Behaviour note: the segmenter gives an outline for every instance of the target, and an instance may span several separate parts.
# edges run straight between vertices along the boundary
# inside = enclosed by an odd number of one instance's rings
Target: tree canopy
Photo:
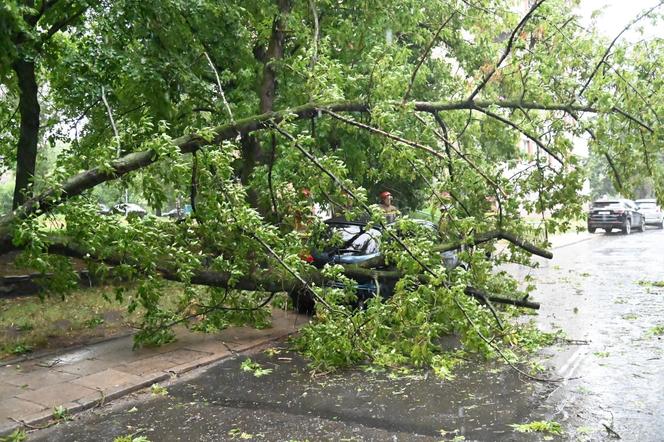
[[[0,247],[3,252],[20,249],[26,264],[55,274],[58,291],[70,286],[74,274],[68,257],[84,259],[96,272],[135,279],[139,294],[132,307],[146,311],[142,342],[162,342],[171,338],[170,327],[198,314],[209,327],[222,327],[230,313],[255,320],[271,297],[265,293],[309,288],[318,300],[316,320],[302,334],[298,344],[317,364],[340,365],[358,362],[436,364],[438,338],[445,333],[459,333],[467,348],[506,355],[504,344],[526,339],[511,327],[502,329],[493,322],[493,310],[466,293],[468,287],[513,299],[525,296],[517,281],[495,267],[506,262],[529,263],[532,251],[546,257],[547,235],[570,228],[570,220],[582,213],[585,164],[572,150],[575,138],[587,137],[594,157],[601,159],[617,191],[628,197],[639,183],[631,177],[648,175],[660,196],[663,188],[660,115],[664,110],[663,90],[664,40],[646,39],[633,43],[603,39],[592,29],[583,29],[568,0],[540,0],[524,11],[509,0],[344,0],[166,1],[8,0],[0,8],[0,122],[2,170],[15,172],[14,208],[0,219]],[[422,235],[401,239],[389,241],[381,252],[398,279],[394,296],[386,302],[376,298],[364,310],[351,310],[346,300],[353,290],[321,287],[324,278],[342,281],[374,270],[339,266],[315,269],[300,258],[309,248],[308,237],[297,228],[300,216],[310,217],[310,231],[321,227],[309,213],[312,203],[364,213],[376,224],[385,223],[375,204],[381,190],[390,190],[402,209],[426,207],[444,214],[443,246]],[[192,204],[193,215],[177,223],[154,217],[127,219],[98,214],[99,189],[130,190],[156,210],[171,208],[177,198]],[[184,287],[177,308],[165,308],[159,301],[164,280],[178,280]],[[468,265],[451,271],[443,268],[439,251],[454,248]],[[35,173],[40,152],[59,146],[57,158],[46,174]],[[658,6],[635,17],[630,27],[658,18]],[[536,147],[531,155],[518,148],[524,138]],[[510,242],[502,253],[493,253],[500,238]],[[522,214],[537,214],[535,222]]]

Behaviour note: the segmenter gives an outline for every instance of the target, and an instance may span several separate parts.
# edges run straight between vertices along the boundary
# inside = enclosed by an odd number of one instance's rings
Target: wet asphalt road
[[[398,373],[375,373],[359,370],[313,376],[302,359],[284,349],[277,353],[263,353],[251,357],[273,372],[258,378],[240,369],[244,356],[233,358],[168,387],[168,396],[141,395],[80,416],[76,420],[31,435],[30,440],[67,441],[112,441],[115,437],[128,434],[143,435],[154,441],[274,440],[278,441],[303,440],[449,440],[462,435],[466,440],[497,441],[547,440],[546,435],[516,433],[509,425],[539,420],[553,420],[562,424],[565,435],[552,439],[577,441],[618,440],[608,427],[626,441],[664,441],[664,337],[652,333],[654,326],[664,326],[664,289],[648,283],[664,280],[664,231],[648,229],[646,233],[595,235],[589,240],[554,250],[553,261],[542,261],[540,269],[512,268],[512,272],[535,277],[540,287],[533,297],[543,305],[537,320],[546,329],[563,329],[574,343],[561,343],[543,351],[537,359],[549,369],[548,376],[568,379],[556,384],[542,384],[523,379],[514,371],[493,363],[470,363],[459,370],[455,381],[442,381],[424,372]]]

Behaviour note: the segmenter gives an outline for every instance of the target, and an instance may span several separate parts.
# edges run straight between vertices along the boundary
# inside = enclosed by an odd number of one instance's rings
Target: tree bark
[[[19,103],[19,111],[21,120],[20,127],[20,134],[17,149],[17,162],[14,195],[13,200],[13,209],[19,208],[32,193],[30,187],[33,182],[36,162],[39,133],[40,106],[38,100],[38,87],[35,74],[35,62],[25,60],[18,60],[13,63],[12,67],[17,76],[20,94]]]
[[[274,68],[274,62],[283,58],[283,49],[285,25],[284,19],[290,11],[291,7],[290,0],[277,0],[279,12],[274,21],[270,40],[266,55],[263,73],[263,79],[260,91],[260,113],[272,112],[275,95],[276,87],[276,72]]]
[[[277,0],[278,12],[274,20],[270,39],[266,53],[260,53],[260,57],[264,64],[262,80],[259,93],[259,110],[260,114],[268,113],[273,111],[277,83],[274,62],[283,58],[283,47],[285,31],[285,18],[291,10],[291,4],[290,0]],[[242,140],[242,146],[243,164],[241,174],[241,180],[243,184],[247,184],[254,169],[257,163],[262,162],[263,158],[261,150],[261,145],[258,139],[254,136],[245,136]],[[255,207],[256,196],[250,191],[249,198]]]

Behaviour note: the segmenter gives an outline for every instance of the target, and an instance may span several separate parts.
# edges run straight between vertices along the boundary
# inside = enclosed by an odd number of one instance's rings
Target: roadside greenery
[[[24,429],[17,429],[10,433],[9,435],[0,437],[0,441],[3,442],[23,442],[27,440],[28,438],[27,434]]]
[[[578,194],[588,173],[572,149],[574,137],[589,136],[591,153],[605,160],[617,193],[629,196],[639,183],[630,178],[646,172],[659,194],[663,187],[659,117],[662,111],[662,40],[610,43],[581,27],[567,0],[536,1],[529,10],[516,10],[511,0],[481,2],[402,0],[363,2],[264,0],[215,2],[62,0],[58,2],[10,0],[0,7],[0,117],[2,169],[15,172],[14,210],[0,219],[0,251],[21,250],[20,265],[53,275],[49,289],[63,297],[77,286],[70,258],[82,259],[96,278],[120,278],[133,288],[118,288],[113,297],[142,318],[136,345],[169,343],[177,323],[208,332],[242,321],[266,327],[273,293],[307,291],[317,299],[315,320],[299,335],[295,346],[318,366],[335,367],[359,364],[432,366],[445,378],[454,363],[439,347],[441,335],[458,334],[465,350],[512,362],[535,341],[532,330],[507,324],[505,312],[466,294],[469,287],[497,296],[521,300],[532,290],[498,268],[508,262],[532,265],[531,252],[545,257],[548,235],[571,228],[570,220],[581,216],[584,198]],[[375,195],[389,189],[401,209],[428,207],[431,214],[442,214],[440,242],[406,222],[384,229],[383,262],[398,280],[392,297],[371,299],[363,310],[352,309],[353,277],[371,270],[349,266],[317,269],[303,261],[312,246],[309,235],[322,227],[312,213],[314,202],[338,213],[368,217],[375,226],[384,224]],[[153,216],[126,218],[100,215],[98,203],[125,196],[147,203],[153,212],[172,208],[176,201],[191,204],[194,213],[178,222]],[[440,250],[455,250],[465,266],[450,270],[441,265]],[[57,153],[42,174],[37,166],[45,145]],[[172,280],[182,285],[174,300],[162,301]],[[344,285],[343,289],[326,287],[331,278]],[[524,138],[530,140],[531,152],[520,150]],[[522,213],[537,214],[539,221],[525,220]],[[657,19],[655,9],[642,16]]]

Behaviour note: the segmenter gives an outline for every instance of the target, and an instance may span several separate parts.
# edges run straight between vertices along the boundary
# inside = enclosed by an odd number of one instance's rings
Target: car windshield
[[[593,203],[593,208],[601,208],[613,206],[622,206],[621,202],[617,201],[598,201]]]
[[[378,240],[380,237],[380,232],[374,229],[364,230],[361,226],[353,225],[340,225],[338,226],[332,226],[335,236],[340,237],[341,249],[346,250],[350,249],[368,254],[378,253]]]
[[[644,208],[648,209],[653,208],[657,208],[656,203],[652,202],[641,202],[639,203],[638,204],[639,208]]]

